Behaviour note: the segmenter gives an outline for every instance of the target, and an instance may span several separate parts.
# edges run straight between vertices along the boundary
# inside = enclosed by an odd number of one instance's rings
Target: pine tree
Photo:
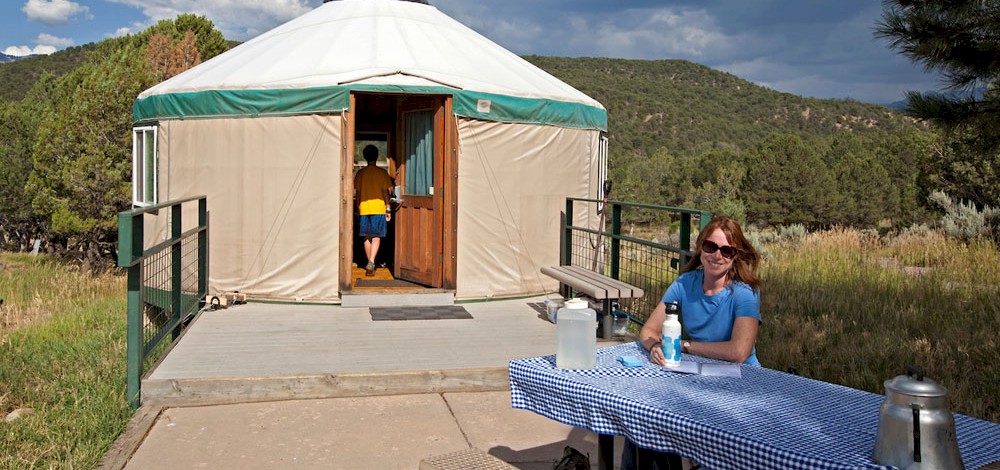
[[[743,178],[740,192],[747,206],[747,216],[751,222],[769,225],[782,225],[801,224],[812,227],[824,226],[833,218],[834,203],[840,200],[835,181],[818,153],[795,135],[775,134],[762,141],[746,152],[747,175]]]
[[[200,60],[207,60],[227,50],[229,46],[222,34],[215,28],[213,23],[205,17],[192,14],[181,14],[175,18],[162,20],[142,33],[143,38],[154,35],[163,35],[169,38],[171,43],[176,44],[193,40]],[[183,50],[187,45],[181,45]]]
[[[161,33],[154,33],[150,35],[146,47],[146,59],[151,71],[157,80],[166,80],[200,63],[201,59],[200,54],[196,46],[196,37],[192,31],[187,31],[181,40],[176,43],[168,36]]]
[[[29,205],[23,204],[27,197],[25,193],[25,184],[31,169],[31,149],[38,120],[26,107],[16,103],[7,103],[0,101],[0,249],[25,249],[31,238],[37,235],[36,225],[37,221]]]
[[[875,31],[876,35],[890,40],[890,46],[914,62],[922,65],[927,71],[940,72],[947,83],[945,93],[932,93],[908,92],[908,114],[931,122],[951,132],[981,154],[995,153],[1000,147],[1000,91],[996,81],[1000,72],[1000,0],[887,0],[885,11]]]
[[[921,178],[926,191],[940,189],[951,191],[981,207],[998,204],[1000,193],[995,182],[1000,170],[1000,91],[997,79],[1000,74],[1000,1],[996,0],[892,0],[886,2],[886,8],[875,34],[891,40],[891,46],[927,70],[940,72],[947,81],[946,94],[909,92],[907,114],[929,121],[945,131],[945,141],[934,147],[934,155],[922,167]]]
[[[119,49],[96,63],[86,64],[59,79],[54,91],[54,105],[40,120],[32,155],[32,171],[26,183],[26,192],[32,196],[32,206],[35,212],[50,221],[52,234],[69,248],[83,250],[91,262],[112,251],[117,231],[115,213],[128,208],[130,192],[131,108],[135,95],[153,83],[142,58],[141,46],[126,38]]]

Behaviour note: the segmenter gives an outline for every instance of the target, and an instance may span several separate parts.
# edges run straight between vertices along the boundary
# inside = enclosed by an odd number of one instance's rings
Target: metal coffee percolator
[[[894,466],[906,470],[929,469],[964,469],[957,442],[954,417],[947,407],[947,389],[930,379],[925,379],[923,371],[918,367],[909,366],[905,373],[884,382],[886,397],[880,407],[878,428],[873,455],[874,463]]]

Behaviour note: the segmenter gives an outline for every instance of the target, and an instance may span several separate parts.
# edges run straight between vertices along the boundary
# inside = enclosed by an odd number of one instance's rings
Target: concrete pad
[[[462,393],[445,393],[444,397],[471,445],[499,458],[523,470],[549,469],[562,457],[564,446],[571,446],[590,457],[595,469],[597,462],[597,436],[592,432],[560,423],[529,411],[512,408],[509,390],[494,392]],[[622,449],[624,439],[616,437],[616,450]]]
[[[422,458],[470,448],[468,443],[442,397],[434,394],[269,402],[165,409],[125,469],[236,468],[244,470],[286,468],[305,469],[417,469]]]
[[[468,369],[374,373],[349,373],[314,376],[252,377],[235,378],[148,380],[143,381],[142,395],[144,404],[155,404],[163,406],[189,406],[226,404],[259,401],[309,399],[458,392],[492,391],[509,389],[509,376],[506,368]]]

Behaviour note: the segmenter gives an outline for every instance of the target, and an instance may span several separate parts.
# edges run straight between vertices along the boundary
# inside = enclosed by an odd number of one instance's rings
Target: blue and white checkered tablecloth
[[[702,376],[674,373],[649,362],[647,353],[636,342],[598,349],[595,370],[557,370],[554,355],[514,360],[508,364],[513,408],[529,410],[559,422],[603,434],[627,436],[643,448],[677,453],[709,469],[894,469],[873,463],[871,458],[876,436],[881,395],[763,368],[740,365],[742,378]],[[974,469],[1000,460],[1000,425],[958,414],[954,415],[960,451],[967,469]],[[627,369],[616,359],[623,354],[643,358],[643,367]],[[689,355],[684,359],[701,362],[720,362]]]

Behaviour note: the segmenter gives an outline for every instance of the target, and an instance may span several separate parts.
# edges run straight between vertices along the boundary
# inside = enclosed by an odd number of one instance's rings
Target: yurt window
[[[600,136],[598,152],[598,183],[599,181],[597,199],[604,199],[607,195],[605,194],[603,182],[608,178],[608,133],[602,132]]]
[[[157,201],[157,127],[138,127],[133,129],[133,205],[138,206],[156,205]]]
[[[434,137],[433,133],[434,125],[434,115],[433,111],[408,112],[405,117],[406,131],[406,160],[405,183],[406,194],[410,195],[425,196],[433,195],[434,175]]]
[[[388,157],[389,151],[388,140],[389,136],[388,132],[365,131],[356,133],[355,144],[354,167],[355,173],[366,165],[363,155],[363,149],[368,145],[374,145],[378,150],[379,157],[376,165],[389,171],[389,166]]]

